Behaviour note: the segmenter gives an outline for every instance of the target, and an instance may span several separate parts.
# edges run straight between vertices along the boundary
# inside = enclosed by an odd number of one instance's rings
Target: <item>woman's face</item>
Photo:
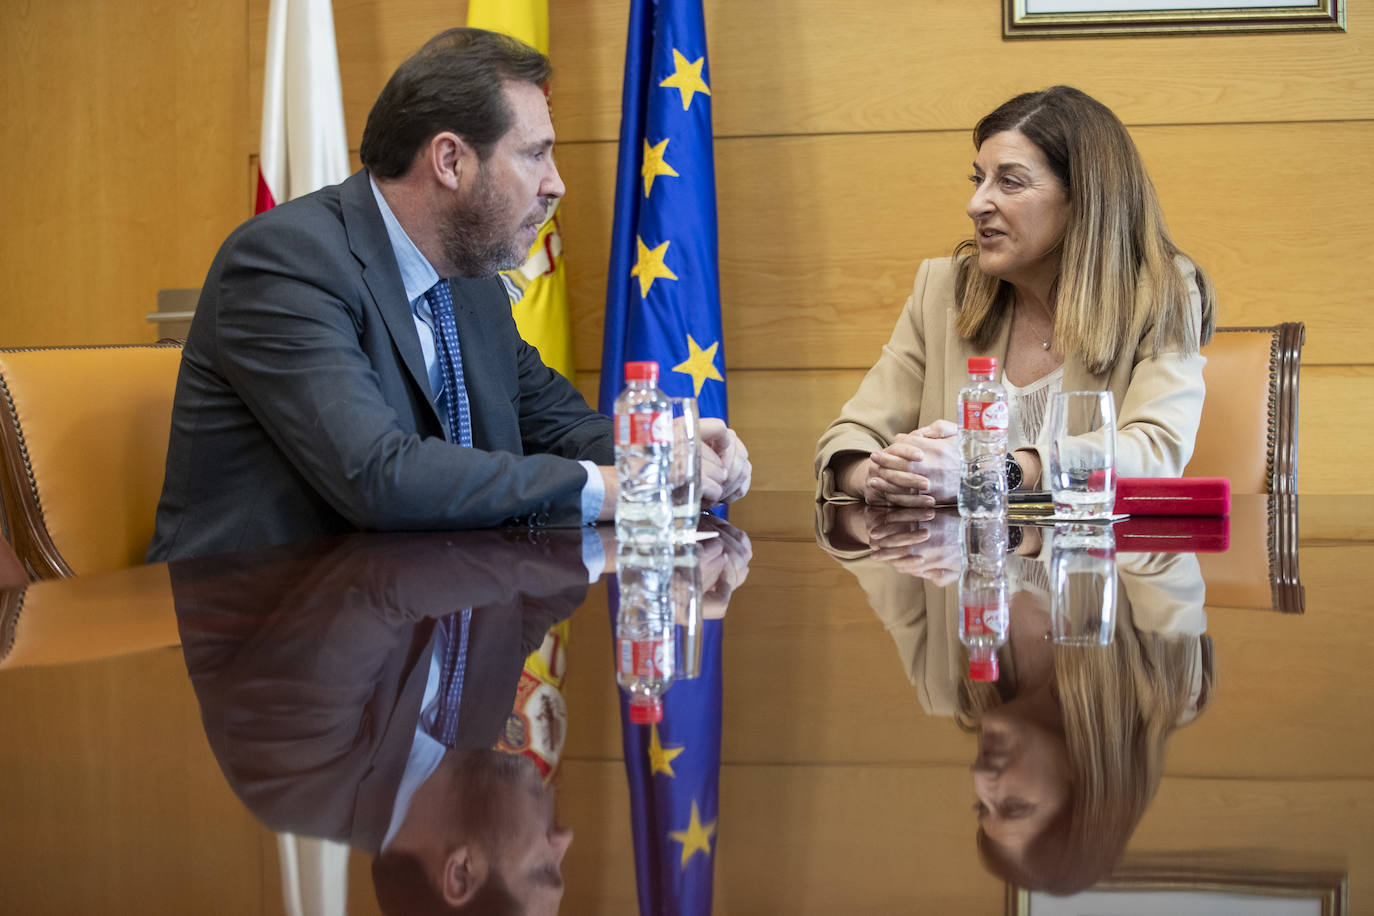
[[[1059,270],[1059,255],[1070,212],[1066,188],[1054,174],[1039,147],[1018,130],[1000,132],[986,139],[976,154],[973,179],[975,189],[966,210],[974,225],[974,236],[979,252],[979,267],[985,273],[1045,297]]]
[[[1069,799],[1071,783],[1067,750],[1063,734],[1031,719],[1018,717],[1010,708],[1014,702],[984,714],[979,727],[979,752],[972,768],[979,825],[990,840],[1018,860],[1030,845],[1059,814]]]

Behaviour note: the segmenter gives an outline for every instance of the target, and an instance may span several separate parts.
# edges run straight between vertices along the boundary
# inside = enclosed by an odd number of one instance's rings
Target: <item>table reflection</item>
[[[820,529],[820,543],[860,584],[893,641],[925,711],[948,717],[979,740],[971,770],[979,856],[989,871],[1014,885],[1068,895],[1088,887],[1112,871],[1160,785],[1169,736],[1206,710],[1215,676],[1213,643],[1205,633],[1205,587],[1195,554],[1117,552],[1111,526],[1008,524],[1005,519],[961,521],[954,512],[843,506]]]
[[[566,667],[567,620],[608,565],[622,582],[632,575],[643,592],[646,569],[659,574],[650,606],[619,604],[617,633],[633,610],[652,631],[646,643],[656,681],[652,722],[625,715],[625,743],[657,754],[627,756],[637,833],[651,846],[662,832],[650,809],[679,793],[693,808],[683,846],[706,843],[706,879],[673,884],[665,893],[710,895],[709,829],[714,827],[720,739],[720,625],[732,590],[748,575],[749,538],[724,522],[712,521],[702,543],[666,547],[657,565],[642,551],[617,550],[607,530],[361,536],[168,565],[181,645],[211,750],[233,792],[262,823],[282,836],[284,853],[301,837],[344,844],[372,856],[371,875],[379,904],[386,914],[465,906],[476,912],[557,912],[563,889],[561,866],[573,834],[557,825],[552,787],[568,722],[561,690]],[[645,852],[643,886],[664,894],[653,853]],[[679,780],[656,800],[653,775],[675,764]]]

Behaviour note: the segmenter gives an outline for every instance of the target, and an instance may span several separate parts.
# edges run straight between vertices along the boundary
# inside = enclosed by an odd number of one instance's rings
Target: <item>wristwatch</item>
[[[1006,464],[1005,472],[1006,476],[1007,488],[1009,492],[1016,490],[1020,487],[1023,481],[1023,471],[1019,463],[1011,453],[1005,456]]]

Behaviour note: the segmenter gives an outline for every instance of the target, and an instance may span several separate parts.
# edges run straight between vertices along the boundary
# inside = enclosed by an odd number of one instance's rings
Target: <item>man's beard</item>
[[[527,250],[521,246],[515,233],[501,235],[501,228],[510,218],[506,202],[499,200],[490,182],[480,175],[468,199],[454,201],[441,228],[440,242],[447,260],[462,278],[488,278],[500,271],[516,268],[526,262]]]

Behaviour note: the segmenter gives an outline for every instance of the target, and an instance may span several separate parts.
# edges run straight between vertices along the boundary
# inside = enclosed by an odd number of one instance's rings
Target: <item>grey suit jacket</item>
[[[278,544],[342,531],[473,528],[515,523],[576,525],[586,476],[578,458],[609,465],[613,457],[610,420],[596,412],[519,337],[499,278],[451,281],[473,427],[474,449],[446,442],[429,386],[417,333],[390,243],[365,171],[341,183],[267,211],[243,224],[225,241],[210,268],[184,350],[174,403],[164,486],[148,560],[159,561]]]

